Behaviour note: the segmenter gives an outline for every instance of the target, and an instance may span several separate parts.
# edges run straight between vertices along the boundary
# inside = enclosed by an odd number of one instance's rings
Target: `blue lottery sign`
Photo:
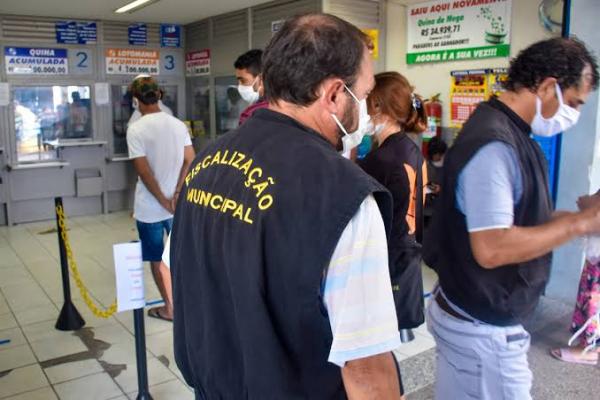
[[[8,75],[64,75],[68,74],[68,56],[67,49],[7,47],[5,50],[5,60],[6,70]]]
[[[130,24],[128,30],[128,37],[130,45],[136,45],[143,46],[147,45],[147,25],[144,23],[137,24]]]
[[[172,24],[161,24],[160,29],[161,43],[161,47],[172,47],[179,48],[181,45],[181,26]]]
[[[95,44],[97,41],[97,26],[96,22],[87,22],[65,21],[59,21],[55,23],[56,39],[57,43],[64,44]]]

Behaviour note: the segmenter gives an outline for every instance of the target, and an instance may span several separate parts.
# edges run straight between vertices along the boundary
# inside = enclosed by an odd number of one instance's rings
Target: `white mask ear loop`
[[[331,115],[336,123],[340,129],[344,134],[345,136],[349,136],[349,135],[345,128],[341,123],[337,116],[335,114],[331,114]]]
[[[562,93],[562,91],[559,84],[558,85],[558,81],[555,85],[556,95],[560,105],[563,105],[564,103]]]
[[[331,115],[338,126],[345,136],[349,136],[349,135],[346,129],[336,115],[332,113]],[[347,86],[344,82],[344,87],[353,98],[356,102],[360,104],[360,102],[354,94]]]
[[[360,101],[350,89],[345,83],[344,86],[346,90],[347,90],[354,99],[356,102],[360,104]]]

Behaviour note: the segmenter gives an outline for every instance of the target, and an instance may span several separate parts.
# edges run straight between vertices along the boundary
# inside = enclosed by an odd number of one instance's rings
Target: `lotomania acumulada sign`
[[[511,14],[512,0],[437,0],[428,2],[415,4],[407,7],[407,63],[412,64],[503,57],[507,57],[510,52],[510,44]]]
[[[68,74],[68,62],[67,49],[44,48],[5,47],[5,59],[6,71],[8,75],[64,75]]]

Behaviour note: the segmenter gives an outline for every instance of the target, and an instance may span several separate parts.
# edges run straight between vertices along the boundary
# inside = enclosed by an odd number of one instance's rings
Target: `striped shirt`
[[[323,283],[323,293],[324,303],[328,312],[333,336],[333,341],[328,360],[341,367],[349,361],[385,353],[401,346],[389,272],[387,243],[384,225],[379,209],[373,197],[368,196],[345,229],[334,252]]]
[[[373,356],[391,351],[401,346],[389,272],[387,243],[384,225],[378,206],[371,194],[364,201],[341,235],[323,280],[321,289],[325,307],[329,316],[333,339],[328,361],[342,367],[349,361]],[[163,255],[163,262],[169,267],[170,234]]]

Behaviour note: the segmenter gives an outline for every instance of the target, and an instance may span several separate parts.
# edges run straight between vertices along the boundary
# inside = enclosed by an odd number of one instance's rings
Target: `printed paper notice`
[[[138,241],[133,243],[127,243],[115,244],[113,247],[116,280],[118,312],[141,308],[145,307],[144,273],[141,249],[141,245]]]
[[[110,103],[110,87],[109,83],[102,82],[98,82],[96,83],[95,84],[95,101],[97,105],[105,105]]]

